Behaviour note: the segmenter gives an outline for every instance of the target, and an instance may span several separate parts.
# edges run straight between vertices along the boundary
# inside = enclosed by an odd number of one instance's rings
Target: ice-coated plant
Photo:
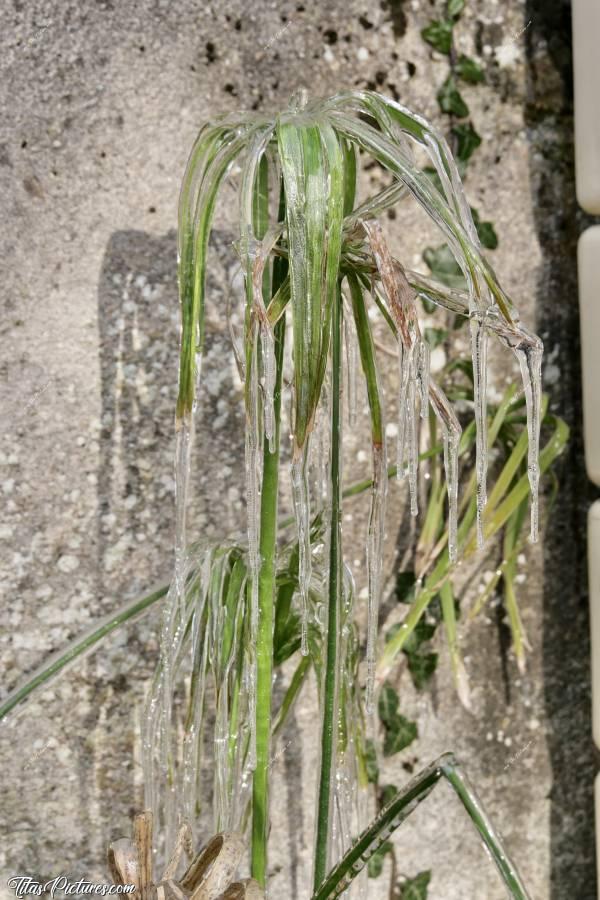
[[[182,320],[176,426],[176,527],[174,576],[164,604],[160,656],[146,704],[142,740],[146,808],[163,861],[179,859],[181,836],[202,822],[221,846],[240,846],[238,835],[249,837],[252,881],[233,885],[221,896],[256,896],[268,886],[269,799],[274,743],[311,670],[316,678],[320,711],[320,751],[311,900],[364,894],[365,864],[443,776],[452,785],[492,856],[511,896],[523,900],[528,893],[454,756],[446,753],[400,790],[370,823],[364,796],[368,764],[365,739],[381,685],[434,599],[439,597],[458,693],[468,703],[466,677],[458,645],[452,578],[455,565],[504,529],[503,560],[498,576],[506,578],[508,610],[517,660],[522,665],[525,643],[511,580],[529,495],[531,541],[538,539],[538,481],[564,447],[567,426],[550,416],[541,389],[541,341],[521,324],[515,308],[484,256],[447,142],[421,117],[377,93],[359,91],[311,102],[299,94],[279,116],[231,115],[203,126],[193,147],[183,181],[179,213],[179,284]],[[195,415],[201,407],[209,239],[225,182],[237,181],[239,229],[235,243],[240,269],[226,309],[236,364],[244,387],[247,526],[243,535],[215,544],[187,537]],[[414,595],[404,619],[380,641],[379,606],[382,591],[386,498],[391,478],[407,479],[411,514],[418,515],[419,459],[433,464],[418,549],[420,560]],[[379,219],[395,204],[414,199],[440,229],[464,278],[465,288],[451,287],[407,269],[392,253]],[[468,369],[469,387],[445,393],[429,371],[430,349],[422,322],[423,302],[468,320],[472,360],[449,364]],[[343,504],[364,491],[371,492],[366,545],[368,593],[366,648],[364,654],[355,620],[354,580],[345,556],[341,524]],[[8,697],[0,707],[0,720],[36,688],[115,628],[166,596],[162,588],[95,627]],[[342,484],[343,429],[357,417],[357,379],[362,375],[368,399],[372,476],[355,486]],[[516,355],[522,376],[524,402],[512,385],[496,406],[486,405],[487,351],[490,334]],[[397,360],[397,392],[386,411],[378,374],[378,345],[373,336],[374,320],[389,331]],[[361,156],[377,162],[390,175],[390,184],[373,196],[361,196],[358,185]],[[500,439],[506,451],[489,496],[486,489],[489,448]],[[296,668],[276,709],[272,690],[275,669],[286,662]],[[396,418],[397,443],[391,464],[386,440],[385,416]],[[193,865],[172,890],[204,883]],[[542,420],[552,433],[539,453]],[[475,471],[461,479],[474,449]],[[463,430],[465,399],[474,414]],[[279,516],[289,495],[293,515]],[[421,447],[421,431],[429,433],[431,446]],[[464,401],[460,419],[452,400]],[[423,170],[414,152],[430,161]],[[490,594],[478,598],[476,613]]]
[[[252,876],[266,887],[269,826],[269,776],[273,735],[309,665],[316,669],[322,718],[314,865],[314,897],[338,897],[410,806],[403,793],[353,857],[352,842],[361,826],[356,788],[361,766],[361,725],[372,711],[377,681],[377,640],[388,466],[383,407],[369,308],[374,305],[397,345],[398,369],[396,471],[408,479],[412,514],[416,515],[420,420],[434,414],[442,440],[448,499],[448,525],[444,537],[446,570],[469,542],[472,520],[479,546],[494,523],[486,505],[488,426],[486,407],[487,348],[490,332],[515,354],[521,367],[526,404],[532,541],[537,538],[538,518],[541,341],[521,326],[514,306],[483,255],[455,165],[444,139],[420,116],[373,92],[352,92],[313,102],[300,95],[277,117],[233,115],[203,127],[192,150],[182,187],[179,218],[179,279],[182,320],[177,426],[177,508],[176,571],[167,606],[160,664],[149,701],[145,732],[147,805],[163,816],[168,842],[182,817],[195,818],[205,733],[213,711],[213,811],[215,830],[251,831]],[[220,546],[188,546],[186,517],[195,410],[201,400],[208,242],[220,188],[235,165],[239,174],[239,234],[236,244],[243,280],[243,295],[230,301],[229,312],[234,353],[245,388],[247,541]],[[368,612],[365,701],[358,680],[359,647],[353,621],[353,581],[345,561],[341,526],[343,405],[353,418],[357,355],[368,395],[373,466],[367,546]],[[450,402],[429,372],[429,350],[419,323],[419,297],[468,318],[471,334],[476,450],[476,494],[474,514],[462,534],[458,521],[460,422]],[[406,195],[416,200],[441,230],[465,276],[467,291],[453,290],[407,270],[390,250],[378,218]],[[396,637],[386,646],[385,663],[402,648],[439,586],[425,581]],[[360,154],[376,160],[392,177],[391,185],[374,196],[360,197],[356,189]],[[276,723],[273,718],[273,666],[299,651],[300,662]],[[526,893],[482,813],[473,814],[514,897]],[[296,539],[278,541],[281,480],[290,478]],[[172,701],[184,672],[190,675],[190,694],[179,730]],[[451,762],[443,759],[424,775],[415,796],[422,796],[441,774],[457,773]],[[440,181],[423,173],[412,158],[415,147],[425,151]],[[282,423],[288,407],[292,447],[282,446]],[[236,299],[243,311],[243,333],[236,331]],[[344,397],[344,365],[351,371]]]

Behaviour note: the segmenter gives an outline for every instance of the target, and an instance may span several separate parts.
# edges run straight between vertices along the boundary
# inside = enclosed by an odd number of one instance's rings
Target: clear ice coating
[[[295,298],[315,298],[313,280],[306,277],[308,263],[303,206],[312,190],[315,208],[331,193],[331,171],[318,185],[300,177],[301,147],[284,160],[276,133],[281,122],[235,117],[204,129],[194,147],[183,185],[180,208],[180,292],[188,313],[185,347],[194,347],[194,403],[178,418],[176,444],[176,501],[175,571],[162,628],[159,664],[146,706],[143,747],[148,807],[161,810],[168,842],[172,842],[182,819],[194,820],[202,794],[202,764],[208,744],[212,749],[214,829],[238,830],[247,818],[247,804],[255,762],[256,660],[263,443],[273,450],[275,365],[273,329],[263,297],[275,244],[284,255],[293,230],[297,253],[289,256]],[[423,120],[396,104],[367,91],[340,94],[318,105],[320,122],[376,159],[393,175],[393,183],[357,208],[344,220],[352,257],[365,264],[365,280],[372,276],[371,292],[391,322],[398,341],[398,478],[408,476],[411,513],[417,515],[419,427],[431,407],[441,428],[448,499],[448,552],[451,563],[457,560],[459,422],[447,398],[429,374],[429,346],[421,336],[415,302],[419,294],[452,311],[470,317],[476,426],[477,530],[479,543],[483,542],[487,467],[486,387],[488,333],[495,333],[515,355],[520,367],[527,407],[528,475],[531,491],[531,540],[537,539],[542,343],[519,324],[511,304],[482,255],[456,167],[445,143]],[[242,341],[227,310],[246,399],[245,466],[248,522],[246,548],[189,546],[186,525],[194,419],[200,374],[205,259],[216,191],[238,155],[241,159],[239,252],[246,301],[246,325]],[[322,573],[312,572],[311,517],[320,515],[330,503],[330,389],[325,375],[314,431],[292,460],[292,492],[298,542],[302,654],[308,654],[309,591],[314,589],[316,633],[324,634],[326,611],[317,594],[323,593]],[[404,195],[415,197],[442,231],[466,278],[467,291],[448,289],[404,269],[391,255],[376,217]],[[367,706],[373,707],[379,600],[381,594],[387,472],[385,447],[376,447],[367,542],[368,612],[367,643]],[[348,848],[356,822],[356,776],[351,734],[338,752],[339,777],[335,791],[335,857]],[[263,157],[269,158],[269,174],[278,192],[281,170],[286,172],[286,225],[258,222],[255,198]],[[350,316],[345,317],[347,409],[351,426],[357,414],[357,337]],[[346,591],[340,655],[341,683],[354,682],[357,647],[351,640],[351,592]],[[440,189],[416,167],[409,144],[424,146],[438,175]],[[319,328],[301,316],[302,334],[295,333],[295,361],[319,336]],[[340,705],[341,722],[361,719],[358,689],[353,688]],[[316,469],[317,497],[309,491],[309,446]],[[242,673],[235,709],[230,704],[233,672]],[[225,602],[223,588],[238,573],[232,606]],[[301,99],[292,115],[311,116],[315,109]],[[231,624],[234,637],[226,656],[221,634]],[[319,539],[326,557],[330,538],[326,527]],[[291,320],[302,310],[295,306],[290,302]],[[191,258],[193,279],[184,267]]]
[[[298,451],[290,466],[292,494],[298,542],[299,562],[298,577],[299,591],[301,602],[301,652],[304,656],[308,655],[308,639],[309,595],[311,576],[310,502],[308,476],[309,447],[310,443],[307,439],[303,447]]]
[[[382,582],[382,574],[385,528],[385,513],[387,486],[387,457],[385,443],[381,446],[373,446],[373,481],[367,538],[368,615],[367,634],[367,662],[366,705],[369,716],[373,711],[374,704],[379,607]]]
[[[487,353],[488,335],[480,316],[477,312],[470,319],[473,372],[474,396],[474,405],[476,428],[476,466],[477,488],[477,535],[478,547],[482,547],[484,543],[484,532],[483,517],[485,506],[487,502],[487,492],[486,487],[488,462],[486,396],[487,362]]]

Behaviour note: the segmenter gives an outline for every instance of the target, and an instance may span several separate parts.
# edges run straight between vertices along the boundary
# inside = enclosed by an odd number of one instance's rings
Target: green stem
[[[148,608],[167,594],[168,586],[165,586],[142,598],[136,598],[119,611],[108,616],[74,641],[66,651],[57,653],[49,662],[45,662],[28,680],[25,684],[12,691],[5,699],[0,707],[0,721],[19,704],[25,700],[32,691],[49,681],[70,663],[90,650],[107,635]]]
[[[329,838],[331,830],[332,783],[336,742],[338,695],[338,623],[340,604],[342,555],[341,546],[341,481],[340,464],[341,450],[340,427],[341,355],[341,329],[342,309],[341,294],[339,289],[332,309],[332,409],[331,432],[331,515],[330,540],[328,615],[325,672],[323,688],[323,716],[321,740],[321,762],[317,811],[314,880],[315,891],[323,880],[327,871]]]
[[[448,781],[461,801],[493,859],[512,897],[516,900],[529,900],[529,896],[515,867],[507,855],[500,839],[469,782],[452,754],[446,753],[421,772],[402,789],[363,832],[314,893],[312,900],[334,900],[342,895],[370,858],[375,853],[394,831],[428,795],[443,776]]]
[[[258,610],[256,692],[256,766],[253,778],[252,851],[252,876],[264,887],[266,883],[269,790],[269,774],[271,739],[274,606],[276,574],[277,517],[279,468],[280,418],[285,321],[281,320],[275,328],[277,375],[274,396],[274,417],[275,421],[274,452],[270,453],[268,439],[264,440],[264,462],[261,501],[260,526],[260,552],[261,562],[258,591]]]

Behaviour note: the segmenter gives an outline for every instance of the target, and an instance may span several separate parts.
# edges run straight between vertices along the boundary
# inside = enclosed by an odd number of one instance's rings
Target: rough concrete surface
[[[322,96],[349,86],[376,87],[440,122],[435,93],[446,74],[446,61],[423,43],[419,31],[442,7],[419,0],[311,3],[195,3],[190,0],[6,2],[0,7],[0,162],[2,282],[1,447],[3,625],[0,633],[2,690],[7,692],[44,659],[103,615],[169,577],[173,536],[173,427],[178,325],[176,286],[176,203],[186,157],[201,122],[235,108],[276,109],[300,86]],[[574,200],[569,6],[559,0],[469,0],[457,31],[460,50],[475,55],[486,71],[486,84],[464,90],[483,141],[469,169],[467,194],[485,218],[492,218],[501,242],[492,259],[503,283],[546,344],[545,378],[553,409],[569,421],[573,437],[560,469],[561,489],[542,545],[528,551],[519,591],[531,648],[527,676],[520,676],[510,655],[502,612],[481,619],[462,636],[474,691],[475,715],[461,709],[452,687],[445,649],[431,689],[416,695],[405,674],[398,677],[404,712],[418,719],[419,739],[384,772],[384,781],[400,783],[445,749],[455,749],[503,833],[535,900],[595,899],[592,792],[595,769],[590,733],[587,599],[585,579],[585,513],[590,497],[582,464],[575,248],[580,223]],[[157,651],[157,611],[121,631],[36,698],[0,732],[0,896],[12,896],[5,881],[16,872],[49,878],[62,872],[103,880],[107,841],[129,833],[131,814],[141,803],[138,729],[141,704]],[[198,534],[223,535],[243,528],[243,420],[223,312],[228,250],[233,234],[224,218],[212,242],[206,400],[202,411],[192,520]],[[409,875],[431,867],[430,900],[501,900],[504,889],[448,789],[440,788],[396,836],[401,871]],[[298,705],[273,770],[272,897],[308,898],[316,757],[313,705]],[[404,207],[386,225],[402,258],[415,267],[432,231]],[[404,493],[394,490],[389,524],[390,550],[385,571],[391,587],[397,560],[408,544]],[[344,525],[348,543],[361,564],[365,514],[359,503]],[[363,435],[357,433],[344,444],[349,472],[365,472]],[[500,558],[492,550],[464,590],[475,589]],[[389,897],[388,868],[368,889],[374,899]],[[515,373],[498,361],[498,384]]]

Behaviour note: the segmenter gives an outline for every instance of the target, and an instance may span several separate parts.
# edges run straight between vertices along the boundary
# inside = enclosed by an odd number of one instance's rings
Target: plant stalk
[[[335,764],[338,701],[338,651],[339,637],[338,630],[342,568],[341,529],[341,437],[340,433],[342,300],[339,288],[333,304],[332,317],[332,409],[331,432],[331,510],[328,611],[325,670],[323,689],[323,713],[321,743],[321,762],[317,811],[314,876],[314,889],[317,890],[327,874],[329,840],[331,832],[332,804],[332,786]]]
[[[276,577],[277,516],[278,496],[281,397],[285,320],[281,319],[274,328],[277,374],[274,395],[274,452],[270,453],[268,439],[264,440],[264,463],[261,502],[260,527],[260,551],[261,563],[258,592],[258,622],[256,656],[257,660],[256,683],[256,766],[253,779],[252,822],[252,875],[264,888],[266,881],[267,859],[270,751],[271,745],[274,604]]]

